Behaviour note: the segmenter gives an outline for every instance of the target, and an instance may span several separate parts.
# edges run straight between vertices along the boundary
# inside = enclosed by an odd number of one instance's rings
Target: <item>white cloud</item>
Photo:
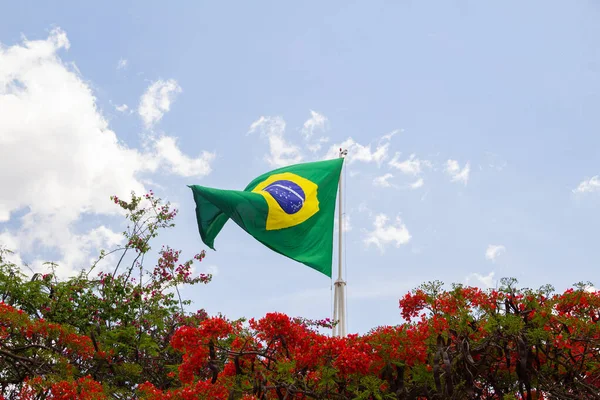
[[[123,235],[104,226],[101,226],[83,234],[69,234],[69,232],[65,232],[65,240],[61,245],[65,251],[62,259],[59,264],[59,268],[57,272],[62,275],[69,275],[73,267],[78,266],[88,267],[93,262],[94,258],[92,254],[100,248],[113,248],[117,245],[122,243],[124,239]]]
[[[495,272],[491,271],[488,275],[484,276],[480,274],[476,273],[470,274],[466,279],[466,284],[469,285],[471,281],[475,281],[476,286],[480,286],[485,289],[491,288],[495,286],[495,282],[494,278]]]
[[[424,185],[424,179],[418,176],[421,175],[425,168],[431,168],[433,167],[432,163],[428,160],[422,160],[416,157],[416,154],[411,154],[405,161],[400,161],[400,153],[396,152],[393,158],[388,163],[389,166],[398,170],[404,174],[409,175],[420,178],[415,181],[407,186],[411,189],[418,189]]]
[[[347,232],[351,231],[353,227],[352,227],[349,214],[345,213],[344,212],[342,219],[343,226],[342,227],[342,232]],[[338,229],[338,221],[337,214],[334,220],[334,230],[337,235]]]
[[[305,121],[301,130],[301,133],[306,141],[308,142],[306,146],[311,153],[315,153],[321,149],[323,144],[329,141],[329,137],[322,136],[316,139],[313,139],[313,135],[319,131],[323,132],[327,129],[328,119],[323,115],[310,109],[311,116],[312,117]]]
[[[399,133],[401,130],[396,129],[396,130],[389,132],[391,133],[386,134],[381,137],[381,140],[388,140],[388,141],[392,139],[392,137]]]
[[[287,142],[284,137],[286,124],[282,117],[266,117],[262,116],[252,123],[247,134],[250,134],[259,131],[263,137],[266,137],[269,143],[269,153],[265,158],[268,163],[274,167],[280,167],[301,162],[303,158],[298,147]]]
[[[178,146],[175,138],[167,136],[163,136],[155,140],[154,147],[158,158],[170,167],[171,172],[184,177],[202,177],[207,175],[212,171],[211,164],[216,154],[205,151],[197,158],[191,158],[181,152]]]
[[[503,253],[507,250],[506,249],[505,246],[501,245],[488,245],[488,246],[485,253],[485,258],[492,261],[495,261],[497,257],[498,257]]]
[[[3,170],[13,170],[13,174],[3,174],[0,178],[3,187],[11,189],[0,191],[0,206],[1,214],[29,206],[32,213],[50,215],[57,212],[65,213],[68,207],[73,216],[90,209],[97,209],[101,212],[108,212],[114,208],[109,204],[105,206],[108,195],[115,193],[125,196],[131,190],[141,191],[143,187],[134,175],[147,169],[141,154],[122,145],[103,117],[99,113],[91,90],[76,73],[63,64],[55,53],[63,48],[69,48],[65,32],[57,29],[52,32],[47,40],[25,41],[22,46],[17,45],[0,49],[0,108],[4,114],[0,122],[0,165]],[[96,197],[96,193],[101,193],[102,200]]]
[[[311,118],[304,122],[301,132],[305,139],[309,139],[312,137],[316,130],[324,131],[326,129],[326,125],[328,121],[327,117],[317,112],[310,110]]]
[[[307,145],[308,150],[314,153],[318,152],[322,147],[323,144],[329,142],[329,138],[327,137],[321,137],[308,144]]]
[[[369,163],[373,162],[380,166],[384,160],[388,157],[389,144],[389,139],[381,139],[373,151],[370,144],[366,145],[362,145],[356,142],[351,138],[348,139],[339,144],[331,146],[325,158],[329,158],[329,159],[338,157],[340,148],[348,150],[348,154],[346,157],[347,164],[351,164],[357,162]]]
[[[446,164],[446,171],[451,177],[451,181],[456,182],[461,182],[466,185],[468,183],[470,171],[470,164],[471,163],[467,162],[462,170],[459,165],[458,161],[449,159]]]
[[[373,223],[375,230],[368,232],[364,240],[365,244],[368,246],[372,244],[379,248],[382,253],[386,245],[393,243],[398,247],[409,242],[411,238],[411,236],[406,226],[399,217],[396,217],[395,223],[388,223],[389,218],[383,214],[377,214]]]
[[[142,119],[146,128],[149,129],[162,119],[163,115],[170,110],[171,103],[175,100],[176,95],[182,92],[182,89],[174,79],[171,79],[167,81],[159,80],[151,84],[146,91],[140,98],[140,104],[138,108],[138,113]]]
[[[412,189],[416,189],[420,188],[424,185],[424,181],[423,178],[419,178],[418,180],[410,184],[410,188]]]
[[[43,220],[41,216],[32,216],[31,221],[26,220],[17,235],[15,248],[26,250],[18,255],[27,258],[16,265],[24,266],[26,262],[29,269],[23,270],[27,275],[33,272],[50,272],[50,266],[44,263],[49,262],[55,262],[54,271],[59,277],[72,276],[77,270],[91,266],[97,259],[99,249],[110,249],[122,244],[124,240],[122,233],[114,231],[103,225],[84,233],[78,234],[72,232],[71,226],[63,224],[52,231],[46,228],[48,223],[55,223],[56,219]],[[34,251],[30,251],[32,247],[41,244],[45,246],[58,249],[61,255],[54,259],[43,258]],[[118,258],[115,253],[104,258],[102,263],[96,267],[100,270],[114,266]],[[60,243],[55,245],[51,236],[57,234],[61,234]],[[39,234],[36,238],[31,234],[34,229],[39,230]]]
[[[0,250],[7,250],[11,252],[11,254],[5,253],[3,256],[6,261],[11,262],[18,266],[25,265],[18,251],[19,245],[18,238],[13,235],[7,231],[3,231],[5,232],[0,233]]]
[[[365,202],[361,202],[358,207],[358,211],[361,213],[365,213],[370,217],[371,217],[375,214],[373,212],[368,206]]]
[[[392,187],[396,186],[389,182],[389,179],[393,178],[393,174],[389,173],[387,173],[383,175],[378,177],[375,177],[373,181],[373,185],[375,186],[387,188],[388,187]]]
[[[128,60],[123,58],[119,60],[117,64],[117,70],[124,69],[126,69],[128,65]]]
[[[395,153],[394,157],[389,163],[390,166],[399,170],[403,173],[409,175],[417,176],[421,173],[424,167],[432,167],[431,162],[427,160],[421,160],[417,158],[415,154],[411,154],[408,159],[401,162],[399,161],[400,153]]]
[[[572,191],[575,193],[588,193],[593,192],[600,191],[600,179],[598,175],[596,175],[589,179],[583,181],[579,184],[577,188]]]
[[[128,111],[129,108],[127,104],[123,104],[121,105],[115,106],[115,109],[120,112],[124,113],[124,112]]]
[[[118,214],[118,208],[108,200],[111,194],[126,198],[133,189],[137,194],[145,193],[142,175],[156,171],[162,164],[171,167],[172,171],[186,176],[191,173],[206,174],[209,170],[203,162],[192,160],[175,151],[168,137],[158,141],[145,153],[122,144],[97,108],[93,92],[74,66],[62,62],[57,52],[70,48],[66,33],[59,29],[54,29],[46,40],[25,41],[21,44],[8,47],[0,47],[0,148],[0,170],[12,172],[0,176],[0,222],[9,221],[13,212],[23,210],[19,225],[6,231],[0,239],[16,246],[22,258],[35,261],[40,251],[50,249],[59,254],[64,274],[88,261],[89,252],[103,246],[112,246],[121,236],[103,226],[87,232],[79,232],[77,224],[85,214],[104,215]],[[181,158],[176,162],[170,157],[174,154]],[[199,160],[208,160],[203,154]],[[182,166],[188,162],[192,165],[187,167]]]
[[[343,223],[343,227],[342,231],[345,232],[351,231],[352,230],[352,226],[350,220],[350,215],[348,214],[344,214],[342,219]]]

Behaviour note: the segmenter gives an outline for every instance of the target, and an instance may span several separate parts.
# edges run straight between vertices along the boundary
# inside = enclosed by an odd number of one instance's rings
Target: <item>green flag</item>
[[[189,186],[193,192],[199,231],[203,242],[214,251],[214,240],[229,218],[256,239],[274,251],[306,265],[331,277],[332,263],[334,214],[337,190],[343,158],[331,160],[299,164],[278,169],[262,175],[253,180],[243,191],[214,189],[196,185]]]

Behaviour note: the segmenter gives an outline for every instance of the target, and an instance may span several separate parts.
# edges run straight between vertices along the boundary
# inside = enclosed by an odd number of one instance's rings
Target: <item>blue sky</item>
[[[349,332],[364,332],[377,325],[400,323],[398,299],[409,290],[428,280],[495,286],[500,277],[511,276],[530,288],[551,282],[559,290],[581,280],[599,284],[597,237],[600,201],[600,6],[595,2],[528,1],[482,2],[374,1],[352,2],[178,2],[63,2],[59,5],[25,1],[3,4],[0,21],[0,166],[5,172],[0,179],[0,242],[19,251],[18,258],[35,266],[48,257],[62,262],[64,274],[87,264],[96,247],[116,244],[120,227],[107,196],[149,188],[180,207],[177,225],[163,240],[190,256],[204,248],[196,229],[193,202],[188,183],[239,190],[255,177],[281,164],[327,158],[342,143],[348,146],[346,208],[350,229],[346,232]],[[330,317],[332,295],[329,278],[266,249],[234,224],[228,223],[200,268],[217,272],[211,285],[186,292],[198,306],[233,317],[254,317],[273,310],[314,318]]]

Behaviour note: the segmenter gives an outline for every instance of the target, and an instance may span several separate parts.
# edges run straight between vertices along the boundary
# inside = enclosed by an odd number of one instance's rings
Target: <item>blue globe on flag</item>
[[[297,184],[288,180],[279,180],[270,184],[262,190],[271,195],[277,202],[285,213],[290,214],[294,214],[301,210],[306,199],[306,196],[302,188]]]

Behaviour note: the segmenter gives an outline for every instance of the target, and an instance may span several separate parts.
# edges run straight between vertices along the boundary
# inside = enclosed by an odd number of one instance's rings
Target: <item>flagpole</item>
[[[338,199],[338,276],[335,282],[334,305],[334,312],[333,319],[339,323],[333,328],[333,336],[344,337],[346,336],[346,328],[345,289],[346,283],[343,279],[342,273],[343,259],[342,261],[343,245],[343,233],[342,186],[342,175],[340,173]],[[347,155],[347,150],[340,149],[339,157],[342,158]]]

